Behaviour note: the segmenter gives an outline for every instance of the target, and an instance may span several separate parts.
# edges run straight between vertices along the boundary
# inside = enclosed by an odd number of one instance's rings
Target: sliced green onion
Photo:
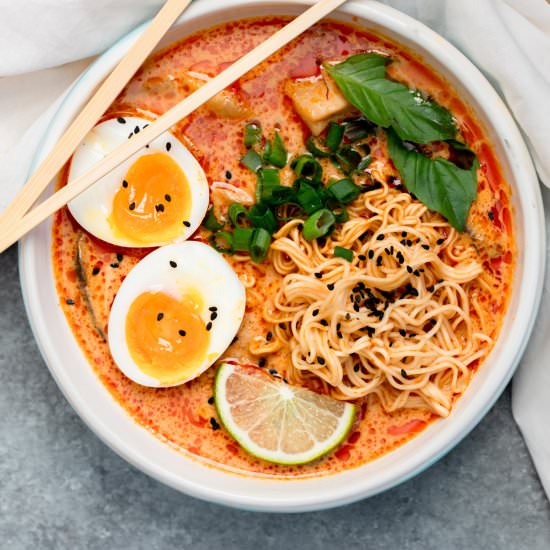
[[[345,146],[338,150],[335,154],[333,158],[344,173],[348,175],[357,170],[358,166],[361,161],[361,156],[359,152],[353,148],[349,146]]]
[[[266,230],[262,228],[256,228],[253,233],[251,239],[249,246],[249,251],[251,259],[256,263],[261,263],[265,258],[267,254],[271,241],[271,237],[270,233]]]
[[[343,247],[337,246],[336,246],[334,250],[334,256],[337,257],[342,258],[348,261],[348,262],[352,262],[354,256],[354,252],[351,250]]]
[[[258,143],[261,139],[261,134],[262,130],[260,125],[255,123],[250,123],[245,126],[244,135],[244,144],[247,149]]]
[[[263,158],[265,162],[282,169],[286,165],[287,161],[287,152],[283,141],[279,133],[280,132],[276,132],[274,137],[273,142],[268,141],[265,146]]]
[[[277,230],[278,226],[277,221],[274,214],[268,206],[262,203],[251,206],[248,215],[255,228],[262,228],[266,230],[271,234]]]
[[[304,182],[302,182],[296,194],[297,201],[304,210],[308,215],[312,214],[323,207],[323,203],[317,192],[314,187]]]
[[[364,171],[371,163],[373,158],[369,155],[364,158],[361,161],[357,167],[357,171],[360,172]]]
[[[328,186],[328,191],[339,203],[343,204],[347,204],[353,201],[359,196],[360,192],[360,187],[358,186],[349,179],[345,178],[335,182]]]
[[[280,187],[280,178],[278,169],[264,168],[258,171],[258,180],[256,188],[256,202],[263,202],[261,201],[269,202],[272,197],[273,191],[276,188]]]
[[[229,205],[228,210],[228,216],[232,223],[236,227],[244,227],[243,223],[245,223],[248,218],[248,212],[246,208],[242,204],[234,202]]]
[[[345,136],[348,141],[353,142],[363,139],[370,135],[374,133],[375,129],[374,125],[364,118],[358,118],[347,122],[345,130]]]
[[[258,153],[254,150],[250,150],[241,158],[240,162],[245,166],[256,173],[262,166],[262,159]]]
[[[253,233],[255,230],[252,228],[248,228],[236,227],[233,234],[233,250],[238,251],[249,252],[250,244]]]
[[[350,217],[348,212],[345,208],[338,209],[338,211],[334,210],[333,209],[333,214],[335,217],[336,223],[340,223],[338,224],[344,223],[348,221]]]
[[[211,231],[215,231],[222,228],[224,224],[218,221],[215,216],[213,207],[210,207],[205,218],[203,225],[207,230]]]
[[[324,151],[316,142],[313,136],[310,136],[306,142],[306,147],[309,152],[314,156],[318,158],[327,158],[331,156],[332,152],[328,151]]]
[[[303,228],[303,235],[306,240],[313,240],[325,236],[329,231],[335,222],[335,218],[331,211],[327,209],[321,209],[310,216],[305,222]]]
[[[340,145],[342,141],[344,134],[346,126],[331,122],[328,129],[327,134],[325,141],[326,146],[331,150],[336,151]]]
[[[222,253],[231,254],[234,252],[233,243],[233,237],[231,233],[224,231],[219,231],[209,236],[209,242],[214,249],[218,252]],[[225,240],[226,246],[220,244]]]
[[[304,154],[295,159],[292,164],[293,170],[298,178],[307,178],[316,183],[321,182],[323,171],[320,164],[312,155]]]
[[[295,190],[293,188],[281,185],[281,186],[273,188],[271,196],[269,200],[269,204],[274,205],[291,204],[296,202]]]

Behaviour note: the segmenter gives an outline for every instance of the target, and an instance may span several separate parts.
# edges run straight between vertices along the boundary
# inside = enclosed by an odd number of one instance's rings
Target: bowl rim
[[[303,495],[290,499],[276,490],[270,497],[228,492],[218,487],[206,487],[195,481],[165,469],[130,445],[96,415],[92,407],[81,398],[64,369],[61,352],[54,347],[48,332],[48,319],[39,312],[38,304],[39,288],[35,262],[38,240],[35,231],[21,241],[19,252],[20,277],[23,297],[30,325],[42,355],[57,384],[78,414],[99,438],[131,464],[167,485],[201,499],[249,510],[285,512],[297,512],[324,509],[366,498],[400,484],[428,468],[458,444],[480,421],[494,404],[511,378],[525,348],[534,323],[540,302],[545,264],[545,245],[544,216],[540,190],[532,162],[520,132],[502,100],[477,68],[451,44],[423,24],[396,10],[372,0],[351,0],[332,15],[354,15],[388,29],[427,50],[461,82],[476,84],[472,92],[494,129],[508,140],[508,155],[514,157],[514,163],[510,163],[516,185],[522,192],[518,198],[522,208],[524,229],[530,238],[525,250],[525,263],[521,287],[514,290],[521,295],[512,327],[520,333],[508,347],[508,355],[500,356],[499,372],[486,396],[477,399],[475,407],[447,420],[448,424],[431,447],[403,465],[394,466],[378,480],[365,479],[363,483],[349,483],[343,488],[312,494],[305,491]],[[42,139],[34,159],[31,172],[45,155],[62,128],[63,113],[83,97],[88,97],[101,75],[120,58],[146,27],[147,21],[120,39],[91,65],[74,84],[59,106]],[[252,15],[268,6],[291,14],[297,12],[297,8],[312,4],[314,0],[281,0],[270,2],[259,0],[225,0],[222,7],[203,2],[193,3],[175,25],[234,8],[246,8]],[[288,482],[276,480],[280,487]],[[498,341],[505,336],[503,327]],[[290,482],[307,484],[305,480]],[[518,266],[515,276],[520,277]]]

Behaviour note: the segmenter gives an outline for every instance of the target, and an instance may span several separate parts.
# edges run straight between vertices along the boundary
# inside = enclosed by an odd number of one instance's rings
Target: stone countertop
[[[19,289],[16,248],[12,248],[0,257],[0,547],[12,550],[28,549],[151,550],[170,548],[201,550],[294,549],[342,548],[395,549],[403,550],[418,549],[548,550],[550,546],[550,506],[538,480],[527,451],[511,415],[509,388],[482,422],[456,449],[420,476],[392,490],[362,502],[328,511],[295,515],[260,514],[229,509],[187,497],[156,482],[127,464],[106,446],[83,424],[60,392],[44,364],[28,326]]]

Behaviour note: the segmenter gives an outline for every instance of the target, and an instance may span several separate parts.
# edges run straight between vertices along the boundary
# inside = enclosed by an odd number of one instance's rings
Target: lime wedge
[[[303,464],[314,460],[331,451],[345,439],[353,425],[356,410],[355,406],[302,388],[290,386],[282,381],[275,380],[259,369],[225,363],[220,366],[216,375],[214,393],[216,408],[221,421],[229,433],[245,450],[261,459],[280,464]]]

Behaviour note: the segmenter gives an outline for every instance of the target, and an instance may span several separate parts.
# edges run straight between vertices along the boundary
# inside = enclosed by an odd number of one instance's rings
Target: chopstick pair
[[[139,40],[141,48],[137,51],[137,43],[106,81],[91,101],[58,143],[52,152],[41,165],[0,219],[0,253],[69,202],[102,177],[238,79],[317,22],[343,4],[347,0],[320,0],[273,35],[154,121],[138,134],[118,147],[84,175],[70,182],[27,214],[23,215],[34,202],[74,151],[78,144],[107,108],[182,10],[189,4],[191,0],[169,0]],[[99,102],[96,97],[105,88]],[[132,59],[126,62],[131,54]]]

